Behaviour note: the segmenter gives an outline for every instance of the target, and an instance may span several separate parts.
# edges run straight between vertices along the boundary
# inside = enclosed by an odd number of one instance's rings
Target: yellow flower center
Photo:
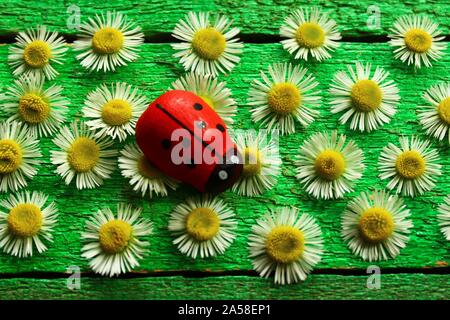
[[[442,121],[443,121],[450,125],[450,97],[448,97],[443,100],[442,100],[438,106],[438,113]]]
[[[351,98],[352,104],[358,111],[363,112],[371,112],[376,110],[381,106],[382,98],[382,92],[379,86],[375,81],[371,80],[358,80],[353,86],[351,90]]]
[[[411,51],[418,53],[422,53],[427,52],[430,48],[432,44],[432,39],[431,35],[427,32],[421,29],[411,29],[406,32],[406,33],[404,38],[406,47]]]
[[[39,40],[35,40],[30,43],[26,45],[23,54],[23,58],[28,66],[34,68],[42,68],[48,63],[50,58],[52,58],[52,55],[50,47],[45,41]]]
[[[419,177],[425,172],[426,166],[426,162],[422,155],[418,152],[414,150],[408,150],[410,151],[405,151],[398,156],[395,164],[397,172],[400,176],[406,179],[414,179]]]
[[[345,160],[343,156],[340,152],[333,150],[324,150],[319,154],[315,160],[315,170],[317,175],[323,179],[331,181],[335,180],[342,176],[345,171],[346,165]]]
[[[130,224],[121,220],[111,220],[101,226],[99,230],[99,239],[100,245],[103,251],[109,254],[113,254],[118,253],[124,251],[127,247],[129,243],[132,238],[132,228]]]
[[[8,139],[0,140],[0,174],[8,174],[13,172],[19,168],[22,163],[23,154],[20,145],[16,141]]]
[[[95,32],[92,39],[92,47],[95,52],[99,54],[110,54],[117,53],[123,48],[124,42],[124,37],[123,33],[119,30],[115,28],[111,27],[104,27]]]
[[[358,226],[360,234],[365,241],[373,243],[378,243],[384,241],[389,238],[392,234],[394,230],[394,222],[391,214],[386,210],[382,208],[378,207],[373,207],[368,209],[361,215]]]
[[[128,123],[132,117],[132,109],[130,105],[127,101],[120,99],[112,99],[105,104],[102,109],[102,118],[105,123],[111,126],[119,126]]]
[[[212,97],[201,95],[200,94],[200,98],[206,102],[212,109],[215,109],[214,103],[213,102],[211,98]]]
[[[225,50],[226,46],[226,40],[223,34],[219,32],[219,31],[212,27],[207,27],[209,28],[204,28],[197,31],[195,33],[192,40],[192,47],[195,53],[201,58],[208,60],[217,60],[222,54]]]
[[[296,40],[300,47],[309,48],[315,48],[319,47],[323,45],[325,40],[325,34],[323,29],[317,23],[311,22],[305,22],[297,28],[295,36]]]
[[[151,165],[147,159],[146,160],[145,156],[141,156],[141,157],[138,161],[138,170],[140,174],[144,177],[151,179],[153,179],[160,178],[162,175],[160,171]]]
[[[266,253],[272,260],[276,262],[285,264],[294,262],[298,260],[302,255],[304,251],[304,247],[305,241],[303,232],[298,229],[291,226],[277,226],[272,229],[267,236],[266,245]]]
[[[94,140],[86,137],[79,137],[73,142],[71,146],[67,152],[67,158],[71,168],[80,173],[87,172],[91,170],[98,162],[100,157],[100,148]]]
[[[219,231],[220,223],[220,219],[216,212],[209,208],[196,208],[189,213],[186,218],[186,229],[188,234],[195,239],[199,241],[204,241],[211,240]]]
[[[257,175],[261,173],[262,168],[262,164],[260,152],[259,150],[255,148],[251,148],[247,147],[244,151],[244,162],[242,175],[245,177],[249,177]]]
[[[12,234],[19,237],[31,237],[37,234],[41,229],[43,221],[42,213],[39,207],[34,204],[26,203],[18,204],[18,205],[11,209],[8,215],[7,220],[8,227]]]
[[[28,123],[35,124],[40,123],[46,120],[50,112],[50,106],[40,95],[32,93],[27,93],[20,98],[19,102],[19,106],[18,110],[20,115],[23,120]]]
[[[286,82],[284,83],[280,83],[274,84],[268,93],[268,104],[271,109],[275,112],[282,115],[287,115],[291,113],[298,108],[301,102],[301,93],[299,89],[295,85],[291,83]]]

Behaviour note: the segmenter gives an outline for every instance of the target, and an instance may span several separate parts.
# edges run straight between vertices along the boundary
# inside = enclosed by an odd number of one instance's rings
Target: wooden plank
[[[339,25],[343,36],[378,35],[386,35],[395,20],[401,15],[420,14],[427,14],[435,21],[441,24],[441,28],[444,34],[449,34],[450,24],[448,17],[448,4],[438,0],[420,1],[412,4],[383,0],[374,2],[368,0],[351,2],[336,0],[330,1],[318,0],[308,1],[288,0],[284,1],[270,0],[261,1],[253,0],[248,1],[232,0],[199,0],[195,1],[157,0],[142,1],[134,0],[124,0],[124,1],[108,3],[108,10],[116,10],[125,13],[130,17],[136,19],[148,36],[164,32],[171,32],[177,21],[189,11],[205,11],[218,12],[234,18],[236,27],[240,28],[244,34],[271,34],[278,35],[278,30],[284,19],[294,8],[307,7],[316,5],[329,12]],[[10,0],[0,3],[0,10],[2,17],[0,24],[0,35],[14,33],[29,27],[44,23],[63,33],[75,34],[76,30],[72,26],[73,16],[78,10],[74,4],[79,8],[80,17],[82,21],[106,9],[103,2],[88,0],[82,0],[74,2],[62,0],[51,1],[47,0],[31,4],[21,0]],[[371,21],[379,18],[379,27]],[[372,12],[380,12],[378,16]]]
[[[439,81],[447,80],[450,47],[443,59],[432,68],[415,71],[393,59],[391,50],[387,44],[372,44],[344,43],[333,58],[323,63],[311,63],[306,66],[317,76],[324,100],[319,117],[307,130],[299,128],[297,133],[281,139],[281,151],[283,162],[282,174],[277,187],[261,196],[253,198],[240,197],[228,191],[223,196],[236,211],[239,220],[238,237],[226,254],[217,258],[194,261],[181,255],[171,243],[172,238],[167,229],[168,216],[174,206],[195,192],[185,187],[165,198],[141,199],[121,176],[117,169],[112,178],[98,189],[78,191],[72,186],[65,186],[60,178],[54,174],[54,168],[49,159],[49,152],[54,146],[49,139],[42,139],[41,144],[44,156],[44,162],[36,177],[29,185],[29,190],[41,190],[49,194],[51,199],[55,200],[60,210],[59,222],[55,231],[55,240],[46,253],[27,259],[18,259],[0,253],[0,273],[40,271],[64,272],[69,265],[78,265],[84,270],[88,270],[86,261],[80,257],[80,234],[89,215],[99,208],[119,202],[129,202],[144,208],[144,216],[152,220],[155,226],[154,235],[150,238],[151,252],[143,261],[139,270],[251,270],[251,263],[247,256],[247,237],[255,220],[270,208],[285,206],[295,206],[316,217],[324,233],[326,251],[318,268],[366,268],[369,264],[352,255],[340,236],[340,215],[348,200],[362,191],[374,188],[383,188],[386,184],[377,178],[377,160],[382,147],[389,142],[395,142],[399,136],[416,134],[425,137],[415,114],[416,105],[422,103],[421,94],[425,89]],[[388,69],[398,84],[402,99],[398,113],[390,124],[370,134],[355,133],[338,123],[339,115],[330,115],[327,89],[335,72],[354,60],[369,61]],[[313,132],[336,129],[355,140],[365,153],[367,168],[355,191],[340,201],[318,201],[308,196],[295,178],[294,159],[301,142]],[[90,74],[82,68],[70,51],[65,65],[60,67],[61,74],[55,82],[65,86],[64,93],[70,100],[69,120],[78,117],[84,98],[89,91],[104,82],[123,80],[140,87],[150,101],[166,90],[172,81],[184,72],[172,55],[173,51],[168,44],[145,44],[142,49],[142,58],[117,72],[109,74],[95,73]],[[450,260],[449,242],[445,241],[439,230],[436,217],[436,207],[449,192],[450,176],[445,174],[439,178],[437,186],[434,190],[414,199],[405,198],[406,205],[411,209],[414,226],[410,242],[397,259],[378,264],[382,267],[433,267],[447,265]],[[242,61],[230,75],[222,76],[229,84],[239,105],[236,128],[256,128],[250,119],[250,107],[246,104],[247,94],[251,80],[258,77],[259,69],[266,68],[269,62],[289,61],[289,55],[277,44],[246,45]],[[10,70],[6,64],[0,64],[0,88],[3,92],[12,81]],[[435,144],[440,153],[444,173],[450,166],[449,149],[447,143]],[[8,46],[0,46],[0,56],[6,57]]]
[[[238,276],[195,278],[173,277],[139,278],[133,279],[81,278],[79,290],[70,290],[67,286],[67,279],[28,279],[24,278],[4,279],[0,280],[0,297],[5,300],[12,299],[47,299],[51,300],[62,299],[149,299],[153,300],[178,299],[261,299],[280,300],[299,299],[303,300],[318,299],[360,299],[364,300],[383,299],[450,299],[449,290],[450,278],[446,275],[400,274],[382,274],[380,278],[380,289],[367,289],[368,276],[311,275],[305,282],[287,286],[276,286],[269,280],[254,277]]]

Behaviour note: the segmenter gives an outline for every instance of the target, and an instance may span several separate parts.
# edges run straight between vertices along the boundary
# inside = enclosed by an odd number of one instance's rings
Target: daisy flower
[[[371,63],[364,65],[357,61],[355,69],[348,65],[348,73],[341,71],[337,72],[331,85],[330,92],[332,96],[331,102],[331,112],[334,113],[344,112],[340,118],[340,122],[344,124],[350,121],[350,126],[351,130],[370,131],[376,129],[386,123],[390,122],[392,116],[396,113],[396,109],[400,99],[398,94],[399,90],[393,80],[385,80],[390,73],[379,67],[378,66],[371,77]]]
[[[263,277],[267,278],[274,272],[274,282],[278,284],[287,284],[294,283],[305,280],[307,276],[312,270],[315,265],[320,262],[323,251],[323,240],[320,228],[313,217],[306,214],[299,215],[297,208],[284,207],[276,211],[266,213],[252,228],[252,233],[249,238],[249,246],[250,256],[254,269]]]
[[[13,86],[9,87],[7,91],[1,99],[2,103],[3,109],[9,117],[7,121],[17,120],[28,125],[29,130],[38,137],[47,136],[55,132],[64,120],[66,108],[69,103],[61,94],[63,88],[57,85],[53,85],[46,89],[43,88],[45,79],[38,74],[30,74],[27,76],[23,76],[19,79],[15,81]]]
[[[178,187],[178,183],[174,180],[166,176],[148,162],[143,153],[139,148],[136,143],[132,143],[125,146],[123,150],[120,151],[121,155],[118,160],[122,175],[126,178],[130,179],[129,182],[132,187],[133,185],[133,190],[141,193],[143,197],[148,192],[150,199],[154,193],[159,196],[167,196],[168,192],[167,191],[168,188],[174,190]]]
[[[269,77],[261,71],[262,82],[258,80],[254,80],[252,87],[249,93],[249,104],[254,107],[251,111],[253,121],[259,122],[270,130],[275,129],[280,130],[282,135],[291,134],[295,132],[294,120],[298,121],[303,127],[307,127],[319,113],[318,111],[313,109],[319,107],[321,103],[320,91],[311,91],[319,85],[313,76],[309,74],[307,69],[300,66],[293,67],[292,64],[281,63],[268,66]]]
[[[195,259],[198,255],[202,258],[223,254],[235,239],[235,232],[237,225],[234,212],[219,198],[211,198],[206,196],[201,198],[189,198],[183,203],[177,206],[171,214],[168,227],[175,237],[174,243],[182,253]]]
[[[389,258],[395,258],[399,253],[401,249],[405,247],[409,239],[408,237],[409,229],[413,227],[412,221],[408,219],[410,212],[405,206],[402,199],[396,196],[390,195],[383,191],[376,191],[372,192],[363,192],[357,197],[351,201],[342,216],[342,236],[354,254],[360,256],[366,261],[373,261],[386,260]]]
[[[396,59],[399,59],[403,62],[407,62],[408,65],[413,64],[419,69],[423,63],[428,67],[432,65],[430,60],[438,60],[442,55],[446,48],[445,42],[438,42],[444,40],[445,36],[438,36],[442,33],[438,29],[439,25],[427,17],[423,16],[412,15],[401,17],[394,23],[394,27],[390,29],[391,34],[387,35],[392,39],[389,42],[391,46],[395,47],[394,53]]]
[[[429,141],[422,141],[415,137],[400,137],[400,148],[391,143],[384,147],[381,153],[379,162],[381,179],[390,179],[387,189],[396,189],[396,192],[408,196],[414,197],[432,189],[435,185],[437,176],[441,174],[441,166],[439,163],[439,156],[438,152],[430,147]]]
[[[110,208],[105,208],[98,211],[86,224],[86,230],[81,236],[86,243],[82,249],[82,256],[89,260],[89,264],[93,271],[102,275],[113,276],[128,272],[139,265],[139,261],[144,257],[145,251],[150,244],[142,238],[149,236],[152,232],[152,224],[140,217],[142,210],[130,206],[125,204],[118,204],[115,214]]]
[[[115,167],[115,159],[117,151],[109,148],[114,144],[112,140],[107,138],[96,138],[94,133],[90,130],[84,122],[73,122],[70,126],[70,128],[66,126],[61,129],[59,134],[53,140],[54,144],[62,150],[51,150],[51,160],[53,164],[57,166],[56,172],[62,177],[68,186],[75,178],[77,189],[94,188],[102,184],[104,179],[109,178]]]
[[[242,53],[243,43],[239,42],[237,38],[233,38],[241,31],[234,27],[230,29],[232,22],[224,16],[217,15],[213,23],[210,22],[210,17],[209,13],[201,12],[199,13],[189,12],[185,19],[179,21],[172,33],[172,36],[184,42],[172,44],[172,48],[178,51],[173,56],[180,59],[180,63],[184,65],[185,70],[194,72],[200,74],[216,76],[220,73],[229,72],[241,59],[237,56]]]
[[[446,196],[444,200],[444,203],[441,204],[438,209],[439,215],[438,214],[439,225],[441,226],[441,230],[444,235],[446,239],[450,241],[450,196]]]
[[[52,243],[52,234],[53,228],[57,221],[57,209],[54,203],[47,204],[48,196],[40,192],[27,192],[29,191],[15,194],[11,194],[8,198],[1,201],[0,218],[0,247],[6,253],[14,256],[23,257],[33,256],[34,246],[40,254],[47,250],[47,246],[42,242],[45,240]]]
[[[16,191],[27,186],[27,179],[31,179],[36,175],[37,171],[36,167],[40,164],[41,153],[39,147],[39,142],[35,137],[28,129],[26,125],[22,125],[16,121],[11,122],[4,122],[0,123],[0,192]]]
[[[118,138],[121,141],[125,140],[127,136],[134,135],[136,123],[140,116],[146,108],[148,104],[145,97],[138,94],[137,88],[132,89],[132,86],[121,81],[111,85],[111,90],[104,84],[88,94],[85,104],[82,110],[83,116],[87,119],[86,124],[91,130],[96,131],[96,137],[100,137],[109,136],[114,139]]]
[[[222,118],[227,125],[233,124],[233,117],[237,112],[236,101],[231,96],[231,90],[226,87],[226,82],[218,82],[218,80],[208,75],[200,75],[193,73],[189,73],[172,83],[173,89],[178,90],[190,91],[199,96]]]
[[[248,196],[252,196],[261,194],[265,191],[271,189],[276,184],[278,175],[280,174],[281,161],[276,140],[268,136],[262,131],[258,134],[250,130],[238,135],[236,139],[236,143],[239,151],[243,158],[244,162],[242,174],[233,187],[233,191],[240,195]]]
[[[450,133],[449,135],[450,127],[450,83],[440,83],[429,88],[422,97],[430,104],[423,106],[419,106],[418,111],[418,117],[427,134],[441,140],[447,135],[450,144]]]
[[[334,20],[329,18],[327,14],[322,12],[317,8],[312,8],[311,11],[300,9],[296,10],[289,16],[285,20],[280,29],[280,36],[288,39],[280,41],[284,48],[297,59],[300,58],[306,60],[311,56],[319,61],[332,57],[328,51],[334,51],[339,45],[338,41],[341,37]]]
[[[88,69],[97,71],[102,70],[105,72],[110,71],[115,71],[116,67],[125,65],[129,62],[136,60],[138,57],[139,46],[144,42],[144,35],[141,31],[141,28],[121,13],[107,11],[106,15],[96,15],[95,19],[91,18],[80,26],[81,33],[80,38],[74,42],[73,47],[75,51],[82,51],[75,57],[80,60],[82,66]]]
[[[297,173],[296,178],[300,180],[306,188],[307,192],[316,198],[321,199],[325,199],[342,198],[346,192],[351,192],[356,181],[361,178],[365,167],[363,163],[364,157],[362,150],[351,139],[346,143],[346,135],[338,135],[337,130],[330,133],[316,133],[306,141],[300,149],[297,162]]]
[[[62,64],[64,54],[67,49],[66,44],[63,38],[59,36],[57,32],[49,32],[45,26],[37,26],[37,29],[29,29],[24,32],[20,32],[16,38],[16,43],[10,47],[8,58],[9,65],[14,69],[13,76],[26,75],[40,75],[50,80],[55,78],[59,74],[52,65],[58,64]]]

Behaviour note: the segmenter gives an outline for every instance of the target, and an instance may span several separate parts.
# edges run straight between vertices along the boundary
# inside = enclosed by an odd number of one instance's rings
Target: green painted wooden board
[[[135,193],[117,169],[111,179],[98,189],[78,191],[72,186],[65,186],[49,161],[49,152],[54,146],[50,139],[41,139],[44,162],[37,176],[29,185],[29,190],[43,190],[57,203],[60,213],[54,241],[46,253],[26,259],[18,259],[0,253],[0,298],[20,297],[25,298],[53,297],[63,298],[203,298],[201,287],[224,285],[227,289],[220,298],[390,298],[397,290],[397,298],[448,298],[449,276],[431,274],[385,275],[386,289],[363,294],[366,276],[338,275],[350,268],[360,272],[371,264],[353,256],[340,237],[340,215],[349,200],[360,192],[374,187],[382,188],[387,184],[378,179],[377,162],[382,147],[397,140],[401,134],[425,136],[416,116],[416,105],[423,103],[421,93],[432,84],[448,80],[450,47],[444,57],[431,68],[414,71],[394,59],[391,48],[386,43],[344,42],[331,59],[321,63],[301,62],[318,78],[323,99],[319,117],[307,130],[297,127],[298,133],[281,139],[282,173],[275,188],[259,197],[245,198],[226,191],[222,197],[236,210],[239,224],[237,239],[224,256],[196,261],[181,255],[171,243],[172,238],[167,229],[168,217],[174,206],[195,193],[185,186],[165,198],[143,199]],[[252,268],[247,255],[247,238],[254,221],[269,209],[291,204],[316,217],[324,234],[326,252],[316,271],[331,270],[337,275],[314,274],[304,283],[292,286],[274,287],[269,280],[260,279],[255,276],[230,276],[187,279],[176,276],[181,271],[213,271],[216,276],[224,272],[246,272]],[[80,236],[87,218],[98,209],[118,202],[129,202],[144,208],[144,216],[153,221],[155,226],[154,234],[150,237],[151,249],[135,272],[139,277],[132,279],[93,279],[86,262],[80,255]],[[401,98],[399,110],[391,123],[370,134],[355,133],[338,123],[339,115],[330,114],[327,91],[334,73],[355,61],[370,62],[388,69],[399,86]],[[354,139],[364,152],[366,169],[354,192],[337,201],[318,201],[308,196],[295,178],[294,159],[299,147],[306,138],[315,132],[336,129]],[[139,87],[150,102],[166,90],[172,81],[184,73],[182,66],[172,57],[173,51],[169,44],[146,43],[142,46],[141,59],[113,73],[89,73],[80,66],[71,49],[66,56],[66,63],[58,68],[61,74],[52,82],[65,86],[64,94],[71,100],[67,121],[78,117],[86,94],[102,83],[122,80]],[[232,16],[245,33],[275,34],[290,4],[284,1],[245,2],[225,1],[215,4],[199,1],[191,3],[171,1],[164,4],[154,1],[147,4],[122,1],[107,7],[122,11],[137,19],[148,36],[161,32],[170,32],[177,20],[190,9],[218,11]],[[446,173],[450,168],[448,144],[432,141],[440,154],[444,172],[434,190],[414,199],[405,198],[406,205],[411,209],[414,226],[409,244],[396,259],[376,264],[389,270],[419,270],[423,267],[442,274],[450,261],[450,244],[440,233],[436,218],[436,208],[450,191],[450,178]],[[277,42],[261,44],[246,44],[241,63],[229,75],[222,75],[219,79],[227,81],[239,106],[235,127],[246,129],[258,127],[251,121],[247,95],[250,84],[269,63],[293,61]],[[25,27],[45,22],[64,33],[74,33],[65,26],[67,3],[38,2],[31,13],[24,2],[10,1],[0,4],[0,36],[9,34]],[[415,5],[378,3],[382,9],[382,29],[369,32],[383,36],[398,13],[428,13],[439,21],[444,32],[448,35],[449,21],[442,6],[434,1]],[[366,41],[360,36],[367,34],[364,13],[369,5],[366,1],[351,5],[336,2],[324,5],[332,10],[345,35]],[[65,279],[39,279],[43,274],[62,273],[71,265],[79,266],[84,273],[82,292],[68,292],[64,285]],[[0,67],[0,91],[13,83],[10,69],[4,62]],[[78,3],[83,17],[94,14],[102,4],[85,0]],[[5,62],[9,45],[0,45],[0,56]],[[333,293],[328,284],[334,281],[344,288]],[[132,293],[120,290],[127,286],[137,287]],[[164,270],[164,277],[154,276]],[[120,293],[110,295],[114,288]],[[123,144],[116,144],[119,150]]]
[[[177,276],[169,277],[154,277],[127,279],[92,278],[81,278],[79,289],[69,289],[66,278],[52,279],[31,279],[25,278],[0,280],[0,290],[3,299],[17,299],[23,295],[31,298],[60,299],[150,299],[154,300],[193,299],[267,299],[271,300],[292,299],[310,300],[315,299],[346,299],[351,291],[353,298],[374,300],[379,299],[448,299],[448,289],[450,282],[448,275],[401,274],[389,274],[380,276],[380,289],[367,289],[367,276],[313,275],[304,282],[287,286],[277,286],[268,281],[256,277],[238,276],[195,278],[189,278]],[[168,313],[177,312],[177,308],[171,308]],[[69,280],[70,288],[74,288],[73,283]]]
[[[397,2],[385,0],[377,1],[355,1],[335,0],[331,1],[319,0],[306,1],[290,0],[252,0],[248,1],[234,0],[195,0],[191,1],[159,0],[140,1],[136,0],[126,0],[111,2],[105,7],[104,3],[92,0],[69,1],[63,0],[47,1],[39,1],[32,4],[22,0],[8,0],[0,4],[0,12],[4,12],[0,24],[0,33],[12,33],[43,22],[61,32],[75,34],[76,30],[68,26],[67,22],[77,10],[72,4],[78,5],[81,21],[105,10],[116,10],[125,13],[131,17],[137,18],[146,35],[154,35],[160,33],[171,32],[176,22],[185,16],[188,11],[207,11],[221,13],[233,18],[235,24],[245,34],[277,34],[285,16],[295,8],[306,6],[318,6],[330,12],[331,16],[336,20],[344,36],[379,35],[386,35],[393,22],[401,15],[418,14],[428,14],[441,24],[443,34],[449,34],[450,28],[450,22],[448,18],[448,3],[439,0],[423,1],[409,1]],[[367,22],[375,12],[380,12],[380,27],[374,29],[367,27]]]

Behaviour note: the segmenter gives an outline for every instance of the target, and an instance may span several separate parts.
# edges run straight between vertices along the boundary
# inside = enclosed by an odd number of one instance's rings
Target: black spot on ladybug
[[[171,147],[171,142],[169,141],[171,140],[165,139],[161,142],[163,148],[167,150],[168,149]]]
[[[216,127],[219,131],[224,132],[225,131],[225,127],[223,125],[219,124],[217,124]]]
[[[204,109],[203,108],[203,106],[201,104],[197,103],[194,104],[194,109],[199,111],[200,110]]]

